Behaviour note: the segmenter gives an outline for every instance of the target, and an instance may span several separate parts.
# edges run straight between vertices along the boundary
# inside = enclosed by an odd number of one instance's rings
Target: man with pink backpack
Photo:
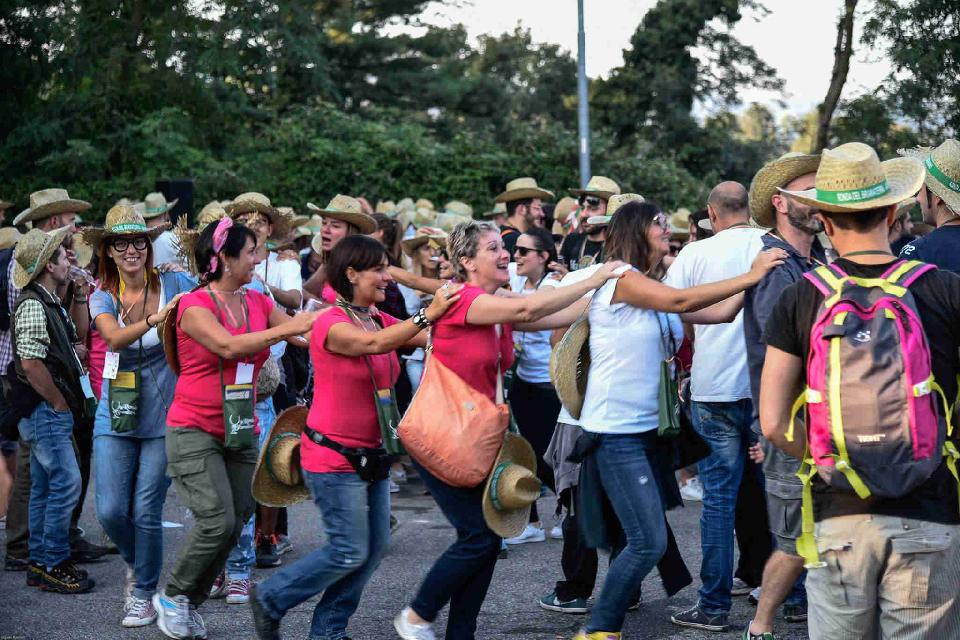
[[[760,419],[764,437],[804,462],[799,474],[803,481],[802,533],[796,547],[808,567],[809,631],[811,638],[960,638],[960,505],[957,474],[958,451],[951,421],[960,365],[960,277],[927,264],[893,258],[887,241],[898,203],[917,194],[925,175],[922,159],[910,157],[880,162],[874,149],[860,143],[848,143],[823,153],[813,189],[799,192],[782,191],[800,203],[819,209],[826,233],[840,257],[834,264],[819,267],[785,290],[771,313],[764,335],[768,347],[761,380]]]

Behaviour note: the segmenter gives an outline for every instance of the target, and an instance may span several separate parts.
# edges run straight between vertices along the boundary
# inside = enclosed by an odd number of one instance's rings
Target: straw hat
[[[597,226],[601,226],[609,224],[613,216],[621,207],[629,202],[644,202],[645,198],[638,194],[630,193],[624,194],[616,194],[610,197],[607,203],[607,211],[605,215],[593,216],[589,217],[587,221],[587,225]]]
[[[375,208],[375,213],[391,214],[397,212],[397,205],[393,201],[387,200],[389,201],[378,201],[378,202]]]
[[[551,200],[555,197],[553,193],[539,187],[535,179],[531,177],[523,177],[512,180],[507,183],[505,190],[495,198],[495,203],[508,202],[525,199],[531,199],[538,198],[542,200]]]
[[[14,286],[19,289],[23,289],[41,273],[48,262],[70,233],[69,227],[64,227],[48,233],[38,229],[32,229],[26,234],[21,237],[14,250],[14,256],[15,262],[12,280]]]
[[[415,203],[411,198],[407,197],[400,200],[396,205],[396,210],[400,212],[409,211],[413,211],[417,208]]]
[[[672,233],[671,239],[684,239],[689,237],[689,225],[690,213],[689,209],[681,207],[674,212],[670,218]]]
[[[402,250],[407,256],[412,257],[419,247],[431,241],[443,248],[446,244],[447,235],[443,230],[430,227],[423,227],[418,229],[414,237],[406,239],[401,242]]]
[[[428,199],[424,198],[420,198],[415,202],[414,207],[416,209],[427,209],[432,211],[436,209],[433,202]]]
[[[207,225],[218,221],[227,215],[223,205],[220,201],[214,200],[206,204],[200,211],[198,215],[196,228],[189,228],[186,216],[181,216],[172,231],[176,237],[178,246],[178,256],[185,261],[192,273],[197,274],[198,270],[195,261],[194,250],[200,234]]]
[[[472,219],[473,217],[473,208],[469,205],[461,201],[454,200],[447,203],[444,208],[446,213],[453,214]]]
[[[301,436],[305,427],[308,410],[305,406],[292,406],[279,414],[267,435],[258,457],[252,483],[252,493],[258,503],[273,507],[283,507],[290,506],[309,498],[309,492],[303,484],[300,461]]]
[[[584,189],[570,189],[569,192],[578,198],[583,195],[590,195],[598,197],[602,199],[609,199],[613,196],[622,193],[619,185],[613,180],[603,176],[592,176]]]
[[[898,154],[909,157],[919,157],[924,163],[926,171],[924,182],[931,191],[943,200],[954,213],[960,215],[960,142],[954,139],[948,139],[935,149],[921,147],[907,150],[899,150]]]
[[[278,213],[287,217],[291,228],[300,227],[306,225],[311,219],[305,215],[298,215],[293,207],[285,206],[278,206],[277,209]]]
[[[168,223],[163,223],[152,228],[148,228],[143,217],[133,207],[121,205],[112,207],[108,212],[103,227],[85,227],[81,232],[84,241],[92,247],[96,247],[103,240],[116,236],[147,236],[151,241],[172,226]]]
[[[790,152],[764,165],[756,174],[751,183],[749,191],[749,207],[752,217],[761,227],[772,228],[776,225],[776,212],[771,201],[772,196],[777,194],[779,189],[801,176],[817,171],[822,157],[818,154],[805,154],[797,152]]]
[[[520,435],[509,432],[505,434],[503,443],[487,479],[482,502],[482,509],[487,526],[495,533],[505,538],[517,536],[529,521],[531,506],[540,495],[541,483],[536,475],[537,463],[536,455],[531,445]]]
[[[489,220],[499,215],[506,215],[507,212],[505,203],[495,203],[492,210],[484,212],[480,215],[481,219]]]
[[[558,344],[553,349],[549,363],[550,376],[561,403],[575,419],[579,419],[585,395],[591,359],[589,343],[590,327],[587,315],[583,315],[569,327]]]
[[[70,198],[66,189],[53,188],[38,191],[30,194],[30,206],[17,215],[13,222],[15,226],[31,221],[38,221],[60,213],[76,213],[89,209],[92,205],[85,201]]]
[[[85,268],[91,263],[94,253],[94,247],[92,246],[84,240],[82,234],[75,234],[73,238],[73,244],[72,248],[76,256],[77,263],[80,267]]]
[[[436,214],[435,225],[445,232],[451,233],[456,225],[465,223],[469,223],[472,221],[472,217],[465,216],[447,212]]]
[[[569,217],[577,211],[578,207],[578,203],[576,199],[569,196],[565,196],[558,201],[554,209],[554,220],[564,225],[568,224],[570,222]]]
[[[179,199],[176,199],[168,203],[164,194],[158,192],[148,193],[143,202],[144,208],[142,215],[146,219],[156,217],[168,212],[173,209]]]
[[[257,212],[266,216],[273,228],[270,239],[285,239],[292,225],[290,217],[281,213],[264,194],[249,192],[238,196],[224,207],[226,214],[235,219],[246,214]]]
[[[0,250],[8,249],[15,246],[22,236],[18,229],[14,227],[3,227],[0,231]]]
[[[311,235],[319,234],[322,230],[323,218],[318,214],[313,214],[310,218],[307,224],[303,225],[310,231]]]
[[[824,151],[817,171],[815,188],[804,191],[793,192],[778,188],[780,192],[788,195],[803,203],[825,212],[854,212],[895,205],[916,193],[923,184],[925,175],[924,165],[918,158],[910,157],[895,158],[881,163],[874,149],[864,143],[852,142]]]
[[[344,221],[356,227],[364,235],[372,233],[376,230],[377,226],[373,217],[363,212],[361,204],[357,199],[346,195],[337,194],[329,203],[325,209],[308,202],[306,207],[322,216]]]

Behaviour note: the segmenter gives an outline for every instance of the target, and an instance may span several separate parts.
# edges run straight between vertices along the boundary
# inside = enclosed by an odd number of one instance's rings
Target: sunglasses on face
[[[579,203],[582,207],[584,204],[590,208],[595,208],[599,206],[601,202],[601,198],[594,196],[581,196]]]
[[[526,257],[529,253],[537,253],[538,249],[519,246],[515,246],[515,250],[518,256],[522,257]]]
[[[653,222],[659,226],[664,229],[669,229],[670,225],[669,220],[665,214],[661,213],[653,217]]]
[[[147,249],[148,239],[142,236],[131,239],[122,238],[116,238],[112,240],[111,245],[114,250],[118,252],[125,252],[131,244],[136,250],[141,251]]]

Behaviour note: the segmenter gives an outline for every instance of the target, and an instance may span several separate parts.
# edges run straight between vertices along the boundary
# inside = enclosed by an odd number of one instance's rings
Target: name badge
[[[119,353],[110,351],[105,354],[104,368],[102,378],[109,380],[115,380],[119,371],[120,355]]]
[[[253,381],[254,365],[250,363],[244,363],[242,362],[237,365],[235,384],[240,385],[251,384]]]
[[[80,377],[80,384],[83,391],[84,395],[87,400],[91,400],[95,399],[91,384],[89,375],[84,375]]]

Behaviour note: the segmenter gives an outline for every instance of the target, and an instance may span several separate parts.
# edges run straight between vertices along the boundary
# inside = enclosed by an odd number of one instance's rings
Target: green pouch
[[[140,371],[118,371],[114,380],[109,380],[110,416],[111,430],[116,433],[128,433],[137,429],[138,425],[138,419],[140,387]]]
[[[254,421],[254,389],[253,384],[223,385],[223,407],[225,434],[224,446],[229,449],[247,449],[255,446]]]
[[[390,387],[373,392],[384,450],[391,455],[405,455],[406,452],[397,433],[397,429],[401,418],[394,389]]]

